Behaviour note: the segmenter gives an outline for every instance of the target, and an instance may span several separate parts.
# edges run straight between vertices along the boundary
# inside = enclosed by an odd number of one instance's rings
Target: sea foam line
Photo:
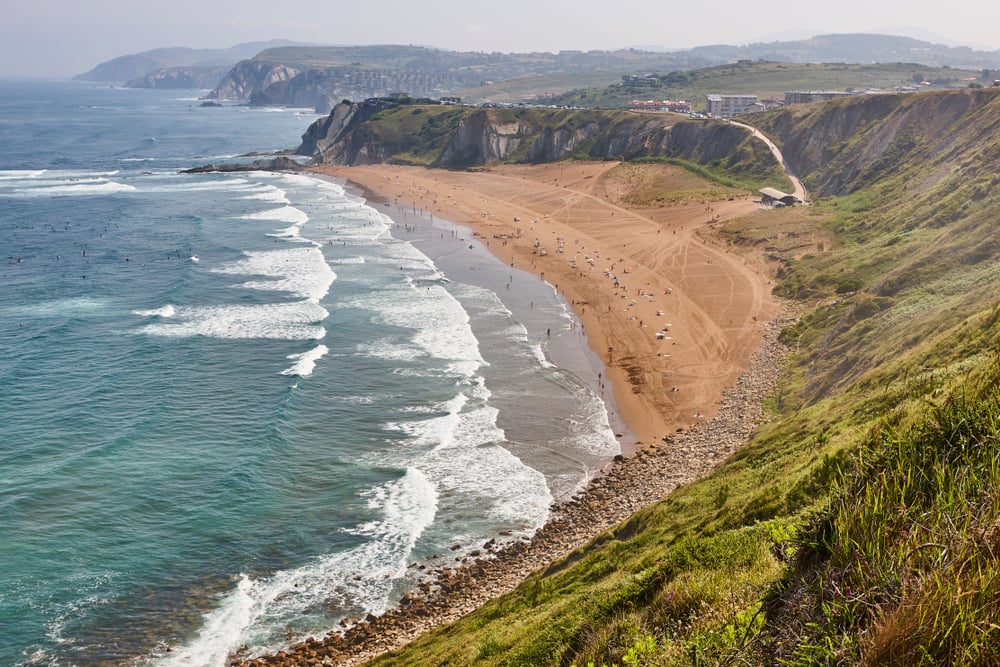
[[[322,612],[332,606],[348,609],[360,606],[367,612],[380,613],[389,606],[394,582],[405,575],[407,563],[417,540],[434,520],[438,501],[436,488],[419,469],[410,467],[401,478],[365,492],[370,504],[382,509],[381,520],[362,525],[349,532],[367,539],[355,548],[318,558],[296,569],[279,571],[256,580],[242,573],[235,588],[221,598],[218,607],[206,614],[199,635],[185,646],[172,648],[169,654],[157,657],[152,663],[158,667],[223,667],[229,654],[240,646],[248,645],[250,654],[272,652],[287,644],[285,634],[288,621],[316,615],[317,632],[326,627]]]
[[[295,364],[289,368],[282,371],[283,375],[306,377],[310,376],[313,372],[317,361],[329,352],[329,348],[322,344],[310,350],[302,353],[288,355],[286,358],[296,360]]]
[[[245,252],[243,259],[228,263],[211,271],[217,273],[250,276],[265,276],[269,280],[262,281],[258,280],[242,283],[241,287],[269,291],[288,291],[315,304],[326,295],[337,276],[326,261],[320,249],[316,247],[298,247],[275,250]]]
[[[272,220],[301,225],[309,220],[309,216],[301,210],[293,206],[288,205],[278,208],[271,209],[241,216],[240,219],[253,220]]]
[[[59,195],[76,196],[99,195],[134,192],[138,189],[130,185],[109,181],[95,183],[75,183],[68,185],[61,185],[14,189],[10,194],[16,197],[37,197]]]

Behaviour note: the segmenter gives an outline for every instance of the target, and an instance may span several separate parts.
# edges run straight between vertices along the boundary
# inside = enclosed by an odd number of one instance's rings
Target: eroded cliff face
[[[573,158],[601,160],[673,157],[703,164],[724,160],[772,161],[762,144],[758,151],[746,130],[725,123],[685,120],[675,116],[640,114],[614,111],[520,110],[484,108],[460,109],[427,120],[423,126],[411,126],[407,132],[399,128],[403,121],[413,121],[406,115],[422,113],[416,108],[387,109],[367,103],[355,104],[343,103],[334,108],[329,116],[316,122],[305,134],[297,152],[313,156],[318,162],[345,165],[387,162],[404,162],[419,152],[428,166],[458,169],[473,167],[499,161],[541,163]],[[373,121],[373,115],[386,111]]]
[[[815,196],[845,195],[911,164],[936,165],[915,176],[925,190],[969,165],[949,163],[949,154],[974,154],[989,143],[992,131],[1000,127],[1000,90],[982,89],[931,92],[905,95],[869,95],[838,100],[818,105],[797,105],[762,119],[761,128],[781,144],[785,160]]]
[[[259,89],[252,92],[249,98],[252,106],[287,105],[297,107],[312,107],[319,113],[329,113],[337,100],[335,96],[336,86],[335,78],[317,70],[307,70],[289,78],[271,82]]]
[[[523,143],[535,134],[535,128],[517,121],[511,122],[496,122],[484,108],[462,117],[450,140],[446,144],[436,162],[435,166],[459,168],[469,166],[484,164],[488,162],[508,160],[521,149]]]
[[[226,74],[230,68],[226,67],[172,67],[159,70],[130,80],[125,83],[125,87],[132,88],[179,89],[190,89],[194,88],[207,89],[214,88]]]
[[[297,69],[286,65],[256,60],[244,60],[237,64],[206,97],[207,99],[230,100],[250,100],[255,91],[262,90],[275,83],[292,79],[299,73]]]
[[[379,105],[359,103],[344,103],[335,106],[328,116],[313,123],[302,137],[303,141],[296,150],[295,154],[312,156],[317,163],[346,165],[357,164],[372,164],[386,161],[390,154],[384,152],[389,149],[363,129],[365,122],[382,109]]]

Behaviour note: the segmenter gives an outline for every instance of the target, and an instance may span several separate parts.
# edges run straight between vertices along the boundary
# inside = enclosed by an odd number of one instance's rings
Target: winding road
[[[792,182],[794,187],[793,195],[803,202],[805,202],[807,197],[807,193],[805,188],[800,179],[791,171],[780,150],[776,144],[759,130],[752,126],[734,121],[728,120],[730,124],[743,128],[751,132],[757,138],[764,142],[781,165],[785,173]]]

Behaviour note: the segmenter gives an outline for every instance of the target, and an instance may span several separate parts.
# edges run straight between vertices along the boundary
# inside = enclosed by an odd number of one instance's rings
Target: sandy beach
[[[704,242],[696,232],[706,226],[755,211],[758,205],[748,199],[678,202],[651,208],[633,208],[619,201],[621,190],[632,186],[614,172],[615,162],[522,166],[500,166],[477,172],[457,172],[385,165],[366,167],[318,167],[318,172],[350,181],[364,189],[370,198],[393,208],[392,215],[414,209],[469,227],[502,261],[536,274],[554,286],[572,306],[584,328],[588,343],[604,364],[622,418],[640,443],[649,444],[715,415],[723,390],[733,385],[761,342],[762,326],[781,310],[770,294],[769,278],[762,264],[748,264],[745,258]]]
[[[233,662],[244,665],[354,665],[411,641],[424,632],[454,620],[515,587],[535,570],[559,559],[679,486],[705,476],[747,441],[763,416],[762,402],[774,392],[785,349],[778,340],[786,308],[771,295],[769,275],[762,259],[731,253],[706,241],[698,231],[758,209],[749,198],[706,200],[685,196],[656,207],[630,207],[620,193],[636,185],[614,171],[615,163],[503,166],[480,172],[451,172],[394,166],[317,168],[318,172],[356,184],[372,202],[390,208],[394,218],[409,213],[435,216],[466,226],[504,262],[534,273],[554,286],[576,311],[590,346],[605,365],[606,380],[614,386],[616,408],[639,443],[632,456],[617,457],[614,465],[576,496],[553,507],[549,521],[528,540],[490,541],[453,563],[430,564],[421,585],[385,614],[347,622],[322,638],[306,640],[274,656]]]

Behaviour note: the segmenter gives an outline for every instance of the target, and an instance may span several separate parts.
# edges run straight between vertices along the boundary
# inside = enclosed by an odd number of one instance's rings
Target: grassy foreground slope
[[[764,251],[776,264],[780,291],[797,302],[802,316],[783,336],[794,347],[781,388],[756,436],[713,475],[676,492],[474,613],[378,660],[376,664],[590,665],[815,664],[997,664],[1000,641],[1000,364],[1000,250],[996,229],[1000,214],[995,166],[1000,155],[1000,95],[972,91],[838,102],[789,110],[754,120],[784,144],[787,158],[820,196],[812,207],[761,213],[729,225],[719,233],[733,251]]]

